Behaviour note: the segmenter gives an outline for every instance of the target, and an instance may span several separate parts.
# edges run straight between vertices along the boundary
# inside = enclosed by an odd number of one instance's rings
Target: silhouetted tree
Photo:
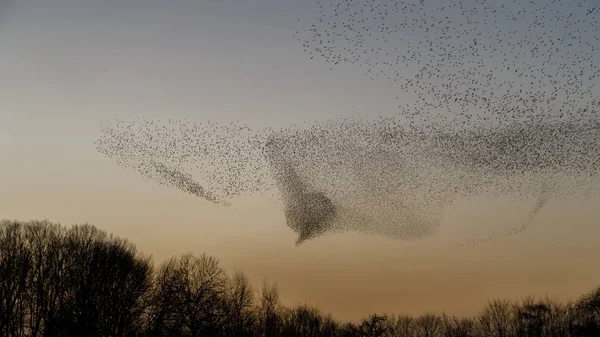
[[[575,330],[576,332],[576,336],[600,336],[600,287],[584,295],[577,301],[576,306],[578,317],[578,322]]]
[[[260,304],[257,309],[258,313],[259,325],[258,336],[265,337],[273,337],[281,335],[282,325],[282,319],[281,315],[282,309],[279,300],[278,288],[276,284],[270,285],[264,280],[261,292]]]
[[[390,320],[390,327],[393,331],[393,336],[398,337],[416,337],[415,325],[415,321],[413,317],[406,315],[400,315]]]
[[[176,276],[176,259],[171,259],[161,265],[157,271],[154,278],[154,285],[148,297],[149,303],[145,321],[146,325],[145,330],[147,336],[157,337],[162,336],[176,335],[174,330],[177,325],[177,320],[176,313],[178,309],[176,295],[176,290],[173,284],[173,280]]]
[[[363,319],[359,327],[360,335],[366,337],[380,337],[385,336],[388,332],[388,317],[385,315],[372,314],[367,319]]]
[[[426,314],[415,318],[405,315],[395,317],[382,314],[370,315],[358,324],[339,324],[329,315],[324,315],[318,308],[306,305],[286,309],[280,302],[276,284],[269,285],[265,280],[258,299],[248,279],[240,271],[229,278],[215,258],[203,254],[199,257],[189,254],[167,260],[155,271],[150,259],[139,253],[133,245],[86,224],[67,228],[45,221],[33,221],[26,223],[5,220],[0,222],[0,337],[167,337],[381,337],[600,337],[600,288],[584,295],[575,302],[561,303],[548,299],[527,298],[515,303],[497,300],[490,302],[475,319],[443,315]]]
[[[451,317],[445,314],[442,317],[443,328],[442,329],[443,333],[441,334],[445,337],[471,337],[475,336],[476,330],[475,320],[468,318],[462,318],[454,316]]]
[[[282,336],[289,337],[332,337],[336,335],[338,328],[338,324],[334,321],[330,315],[323,315],[318,308],[305,305],[301,305],[295,308],[285,310],[282,316],[283,319]]]
[[[229,317],[226,326],[226,335],[232,337],[251,337],[254,333],[257,322],[257,318],[254,309],[254,291],[245,275],[241,272],[237,272],[229,282],[227,295],[228,313]]]
[[[420,316],[415,319],[415,328],[417,336],[424,337],[435,337],[440,335],[442,331],[442,320],[439,316],[432,314],[426,314]]]
[[[520,337],[526,337],[543,336],[545,331],[543,330],[545,326],[546,316],[549,315],[550,308],[542,303],[537,303],[533,297],[524,298],[521,304],[514,304],[515,334]]]
[[[134,247],[123,240],[117,239],[89,225],[76,226],[67,231],[58,225],[36,221],[24,224],[4,221],[0,230],[0,261],[2,310],[0,310],[0,326],[3,336],[134,336],[140,332],[139,324],[143,309],[141,300],[151,285],[151,272],[150,260],[139,255]]]
[[[225,272],[220,267],[216,259],[205,254],[197,258],[191,254],[186,254],[178,258],[173,258],[163,264],[157,276],[157,288],[155,294],[151,317],[154,325],[151,330],[153,334],[175,336],[188,336],[192,337],[205,336],[209,337],[223,335],[227,318],[227,278]]]
[[[301,305],[292,309],[285,310],[282,316],[283,319],[282,336],[291,337],[297,336],[314,337],[321,336],[322,334],[321,327],[322,329],[323,319],[319,309],[305,305]]]
[[[478,325],[480,336],[499,337],[510,337],[514,336],[513,313],[510,301],[505,301],[495,300],[487,304],[487,305],[478,317]]]
[[[578,313],[576,306],[573,302],[569,302],[561,306],[560,322],[560,326],[562,330],[557,332],[557,336],[565,336],[572,337],[576,336]],[[564,333],[559,333],[564,330]]]
[[[339,323],[335,320],[333,318],[331,314],[327,314],[323,316],[323,322],[321,326],[321,336],[324,337],[332,337],[337,336],[339,329]]]
[[[20,223],[7,221],[3,221],[0,228],[0,337],[19,336],[26,334],[25,325],[27,286],[27,281],[32,265],[31,253],[26,245],[25,237],[23,227]]]
[[[361,336],[360,334],[361,332],[359,328],[355,324],[351,323],[346,323],[339,327],[339,328],[337,332],[337,336],[342,337],[350,337]]]
[[[38,222],[36,221],[24,226],[25,238],[31,251],[32,267],[27,280],[28,288],[27,304],[29,336],[58,336],[59,322],[57,315],[59,311],[64,292],[64,287],[61,278],[64,274],[65,256],[63,246],[64,232],[60,226],[46,221]]]
[[[137,334],[139,321],[144,309],[143,299],[151,284],[151,269],[150,260],[139,255],[134,246],[123,240],[117,239],[89,225],[73,226],[67,233],[64,242],[64,249],[66,254],[64,275],[61,279],[64,285],[64,289],[59,311],[62,324],[66,329],[63,333],[70,336],[131,336]]]

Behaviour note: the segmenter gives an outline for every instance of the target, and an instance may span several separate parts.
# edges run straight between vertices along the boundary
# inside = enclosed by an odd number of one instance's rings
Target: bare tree
[[[487,305],[478,317],[478,323],[479,331],[482,336],[497,337],[509,337],[514,336],[513,319],[513,313],[510,301],[508,301],[495,300],[487,304]]]
[[[580,297],[576,304],[576,307],[578,315],[578,321],[576,329],[576,336],[596,336],[600,335],[600,287]]]
[[[420,316],[415,319],[415,328],[418,336],[423,337],[435,337],[440,335],[442,331],[442,319],[438,316],[434,314],[425,314]]]
[[[372,314],[367,319],[363,319],[359,327],[360,332],[361,336],[368,337],[381,337],[385,336],[388,332],[388,319],[387,315]]]
[[[62,244],[64,267],[60,276],[61,290],[58,296],[57,313],[54,320],[54,325],[62,326],[62,331],[53,330],[52,334],[61,335],[112,336],[129,336],[136,333],[144,308],[143,300],[151,285],[151,261],[137,252],[134,246],[125,241],[112,237],[90,225],[73,226],[66,234]]]
[[[153,287],[148,297],[148,307],[146,312],[145,321],[146,325],[145,327],[146,335],[156,337],[162,336],[177,335],[171,329],[177,326],[177,321],[175,314],[178,309],[177,305],[176,290],[172,283],[176,278],[176,259],[173,258],[162,264],[155,274]]]
[[[65,255],[62,247],[64,232],[60,226],[46,221],[34,221],[24,227],[25,233],[25,239],[31,252],[32,262],[32,268],[27,281],[28,285],[27,299],[28,321],[29,336],[52,336],[57,335],[56,326],[57,321],[56,314],[59,310],[61,296],[64,291],[60,276],[64,275]]]
[[[399,315],[396,317],[392,316],[389,320],[388,329],[392,332],[391,335],[395,337],[416,337],[415,324],[415,319],[408,315]]]
[[[248,337],[252,335],[257,319],[254,310],[254,291],[247,277],[241,272],[237,272],[229,282],[227,297],[228,299],[228,321],[226,326],[227,336],[236,337]]]
[[[286,310],[285,314],[283,316],[283,332],[282,336],[296,336],[315,337],[322,336],[323,317],[317,308],[306,305],[301,305],[295,308]]]
[[[351,337],[360,336],[360,331],[359,327],[352,323],[347,323],[340,326],[337,332],[337,336],[340,337]]]
[[[468,318],[464,318],[453,316],[449,316],[444,314],[442,315],[443,331],[442,335],[445,337],[470,337],[475,336],[475,320]]]
[[[269,285],[266,281],[264,281],[261,293],[260,303],[257,309],[259,321],[259,330],[258,335],[262,337],[269,337],[280,336],[282,326],[281,313],[282,309],[279,300],[279,296],[278,289],[276,284]]]
[[[226,275],[216,259],[205,254],[197,258],[191,254],[186,254],[178,258],[173,258],[165,263],[161,268],[157,276],[157,289],[154,297],[157,302],[153,304],[153,311],[152,318],[154,326],[153,332],[157,334],[165,333],[172,336],[222,336],[227,318],[227,280]]]
[[[151,284],[151,267],[150,260],[138,254],[134,246],[125,241],[112,237],[90,225],[73,226],[66,234],[62,245],[65,256],[64,270],[61,279],[63,288],[59,296],[58,313],[58,320],[63,328],[62,334],[69,335],[104,336],[130,336],[137,331],[140,318],[143,312],[143,299]],[[58,330],[53,332],[59,334]]]
[[[560,317],[561,323],[565,332],[562,336],[565,336],[572,337],[576,336],[577,325],[578,315],[578,311],[575,304],[572,302],[568,302],[562,306],[563,313]],[[558,334],[559,337],[562,334]]]
[[[138,254],[134,246],[123,240],[114,239],[98,247],[100,258],[96,263],[106,269],[106,279],[100,287],[103,294],[101,305],[101,330],[107,336],[133,336],[140,330],[140,321],[146,306],[145,297],[152,285],[152,266],[149,258]]]
[[[551,300],[547,298],[543,301],[550,310],[549,315],[545,323],[546,327],[546,335],[549,337],[574,337],[574,325],[576,317],[575,312],[571,303],[567,303],[565,304]]]
[[[517,336],[530,337],[539,336],[543,336],[544,330],[545,316],[548,314],[550,309],[542,303],[537,303],[533,297],[524,298],[521,303],[517,303],[513,304],[514,316],[514,331]]]
[[[27,281],[32,265],[32,261],[31,254],[26,245],[24,234],[23,227],[20,223],[8,221],[3,221],[0,225],[0,337],[21,336],[25,334],[26,305]]]
[[[489,303],[475,319],[443,315],[426,314],[415,318],[404,315],[398,317],[374,314],[362,320],[358,326],[351,323],[341,325],[315,307],[303,305],[288,309],[280,304],[277,285],[264,282],[258,301],[248,279],[240,271],[229,278],[216,259],[203,254],[199,257],[189,254],[167,260],[155,272],[150,258],[139,253],[133,245],[86,224],[67,228],[45,221],[20,222],[0,221],[0,337],[69,337],[74,336],[109,337],[193,337],[197,336],[216,337],[376,337],[600,337],[600,288],[582,296],[578,301],[563,304],[549,299],[526,298],[517,303],[496,300]]]
[[[150,286],[150,260],[137,253],[134,246],[123,240],[117,239],[89,225],[75,226],[66,232],[61,226],[45,221],[34,221],[27,223],[8,222],[3,221],[0,231],[0,289],[1,293],[0,326],[2,336],[105,336],[132,336],[138,333],[140,318],[143,307],[141,300]]]
[[[323,316],[323,322],[321,328],[321,335],[319,336],[326,337],[332,337],[337,336],[338,330],[339,330],[339,326],[338,322],[334,320],[331,314],[327,314]]]

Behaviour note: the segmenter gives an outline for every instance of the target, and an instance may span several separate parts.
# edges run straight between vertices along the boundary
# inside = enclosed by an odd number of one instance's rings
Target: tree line
[[[374,314],[357,323],[339,322],[315,307],[307,305],[287,307],[280,303],[276,284],[265,283],[256,291],[242,271],[229,276],[215,258],[205,254],[198,256],[190,254],[174,257],[155,267],[150,257],[139,252],[133,244],[86,224],[66,227],[46,221],[19,222],[3,220],[0,224],[0,337],[131,337],[160,337],[164,336],[199,337],[456,337],[600,337],[600,287],[572,302],[561,303],[548,299],[526,298],[520,301],[495,300],[490,302],[474,317],[460,317],[432,313],[419,316]]]

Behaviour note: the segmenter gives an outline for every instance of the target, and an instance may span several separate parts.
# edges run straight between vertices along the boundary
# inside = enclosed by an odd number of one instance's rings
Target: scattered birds
[[[463,0],[452,2],[413,0],[320,0],[318,17],[295,35],[310,60],[324,62],[329,68],[348,67],[363,71],[367,79],[387,82],[399,91],[391,97],[398,102],[398,117],[326,119],[279,129],[254,129],[241,124],[197,123],[185,120],[119,120],[103,122],[96,149],[123,167],[134,168],[144,177],[227,207],[236,196],[270,192],[283,207],[289,227],[298,234],[297,244],[334,232],[359,231],[404,240],[422,239],[436,234],[448,208],[462,199],[479,195],[510,196],[516,200],[536,200],[525,222],[506,231],[505,235],[516,235],[526,230],[548,201],[596,195],[600,188],[598,173],[600,166],[600,130],[598,84],[599,10],[595,0],[553,0]],[[496,235],[465,240],[455,246],[472,245],[492,241]]]
[[[600,72],[597,48],[600,37],[599,6],[595,0],[560,1],[556,0],[463,0],[450,2],[437,0],[428,1],[414,0],[320,0],[318,16],[294,36],[312,60],[328,63],[331,68],[344,67],[363,71],[367,79],[388,82],[405,96],[397,95],[399,113],[413,123],[429,122],[433,118],[458,127],[468,124],[507,124],[534,119],[557,119],[563,121],[584,119],[598,110],[597,83]]]

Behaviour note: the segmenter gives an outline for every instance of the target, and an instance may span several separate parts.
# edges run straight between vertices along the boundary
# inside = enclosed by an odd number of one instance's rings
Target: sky
[[[507,200],[467,200],[447,212],[438,235],[430,239],[406,242],[355,233],[329,235],[295,247],[296,234],[286,227],[283,211],[262,197],[239,197],[231,208],[223,208],[177,190],[147,182],[132,171],[117,166],[95,150],[98,122],[116,117],[173,118],[195,121],[241,121],[255,127],[278,127],[327,117],[395,115],[397,93],[389,84],[365,80],[362,70],[343,66],[330,71],[328,64],[309,59],[292,35],[317,15],[318,7],[313,0],[192,1],[174,0],[11,0],[0,0],[0,160],[0,219],[46,219],[64,224],[88,223],[128,239],[159,262],[175,254],[205,252],[218,258],[228,271],[243,270],[258,287],[264,278],[278,283],[284,304],[312,303],[340,319],[355,320],[374,312],[418,314],[431,311],[462,315],[474,314],[488,299],[549,295],[558,299],[572,299],[600,284],[600,271],[597,266],[600,209],[597,200],[575,200],[570,203],[549,202],[524,234],[458,250],[447,245],[449,239],[469,237],[482,226],[488,227],[526,217],[527,207],[516,211]]]

